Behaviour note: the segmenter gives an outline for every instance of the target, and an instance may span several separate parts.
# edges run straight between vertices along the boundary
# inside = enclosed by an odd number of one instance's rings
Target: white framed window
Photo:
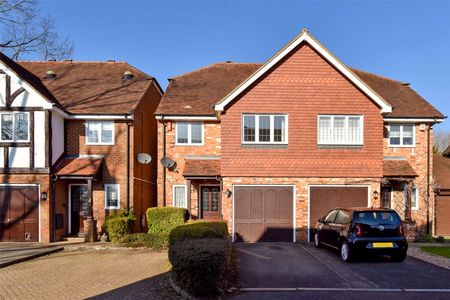
[[[411,192],[411,210],[418,210],[419,194],[418,188],[415,186],[413,186]],[[407,190],[407,186],[408,185],[404,184],[404,210],[406,210],[406,200]]]
[[[172,205],[175,207],[187,208],[187,189],[186,185],[173,185],[173,200]]]
[[[288,144],[288,116],[281,114],[242,114],[242,144]]]
[[[177,122],[175,128],[176,133],[175,138],[176,145],[203,145],[204,137],[204,127],[203,123],[199,122]]]
[[[415,147],[415,126],[412,124],[392,124],[388,126],[389,137],[389,141],[388,143],[390,147]]]
[[[1,131],[0,136],[0,142],[29,142],[30,138],[29,135],[30,117],[29,112],[0,112],[0,127]]]
[[[114,125],[114,121],[86,121],[86,145],[114,145],[114,138],[115,134]]]
[[[364,120],[362,115],[318,115],[318,145],[363,145]]]
[[[120,185],[118,184],[106,184],[104,185],[105,197],[105,209],[119,209],[120,207]]]

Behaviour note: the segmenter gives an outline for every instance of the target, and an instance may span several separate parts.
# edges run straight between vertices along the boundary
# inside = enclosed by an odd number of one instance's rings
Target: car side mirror
[[[318,222],[323,223],[325,223],[325,221],[323,217],[321,218],[319,218]]]

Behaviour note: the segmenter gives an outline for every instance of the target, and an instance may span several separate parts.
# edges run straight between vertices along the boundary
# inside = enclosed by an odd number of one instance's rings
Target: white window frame
[[[31,137],[30,136],[31,132],[30,131],[32,124],[30,124],[30,112],[20,111],[2,111],[4,112],[0,112],[0,142],[5,143],[10,143],[21,142],[23,143],[30,142]],[[15,128],[15,124],[16,120],[15,115],[20,113],[22,114],[26,114],[28,119],[28,139],[26,140],[17,140],[16,137]],[[12,114],[13,116],[13,139],[11,140],[3,140],[1,136],[1,125],[2,120],[1,116],[5,114]]]
[[[85,144],[88,145],[114,145],[115,143],[115,122],[111,120],[91,120],[85,122]],[[100,126],[99,137],[99,142],[89,142],[88,134],[89,126],[90,123],[111,123],[112,125],[112,141],[110,142],[102,142],[101,139],[102,133],[101,135],[102,130],[102,126]]]
[[[364,146],[364,115],[339,115],[321,114],[317,114],[317,145],[329,145],[334,146],[332,145],[343,146]],[[360,142],[356,143],[348,143],[348,123],[349,118],[353,118],[354,117],[359,117],[361,126],[360,135]],[[345,117],[345,137],[346,141],[338,143],[334,142],[334,117]],[[331,136],[333,141],[329,142],[320,142],[320,125],[319,127],[321,117],[331,117]]]
[[[175,207],[181,207],[179,206],[175,206],[175,189],[178,187],[183,187],[185,192],[184,195],[184,201],[185,205],[180,208],[184,208],[188,209],[187,204],[187,185],[183,184],[174,184],[172,188],[172,206]]]
[[[175,145],[186,146],[203,146],[204,144],[204,123],[202,122],[176,122],[175,125]],[[179,143],[178,140],[178,125],[180,124],[187,124],[188,126],[188,142],[186,143]],[[192,124],[201,124],[201,143],[192,143]]]
[[[104,198],[105,204],[104,202],[105,209],[110,209],[108,210],[116,209],[120,209],[120,184],[104,184]],[[117,190],[117,197],[118,199],[117,206],[109,206],[107,205],[108,203],[107,199],[108,193],[107,191],[108,187],[112,187],[110,186],[116,186]]]
[[[414,211],[418,211],[419,207],[419,190],[417,186],[413,186],[413,187],[415,191],[414,193],[416,198],[416,205],[414,206],[411,205],[411,210]],[[403,184],[403,189],[404,193],[403,199],[404,197],[404,204],[403,208],[405,212],[406,210],[406,193],[407,185],[405,184]]]
[[[241,144],[275,144],[288,145],[288,131],[289,125],[288,114],[267,114],[247,113],[243,113],[241,117]],[[274,120],[276,116],[280,116],[285,117],[285,141],[278,142],[274,141]],[[270,126],[269,124],[270,132],[270,141],[264,141],[260,142],[259,139],[259,116],[270,116]],[[244,141],[244,120],[245,116],[255,116],[255,141]]]
[[[415,124],[392,124],[387,126],[388,130],[388,147],[393,148],[414,148],[416,145],[416,128]],[[413,128],[413,141],[412,145],[403,145],[403,126],[412,126]],[[390,138],[390,131],[391,133],[390,127],[393,126],[400,126],[400,144],[398,145],[391,145]]]

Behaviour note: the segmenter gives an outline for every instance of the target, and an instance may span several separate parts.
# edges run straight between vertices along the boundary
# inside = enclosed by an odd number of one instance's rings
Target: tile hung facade
[[[166,157],[176,162],[169,168],[158,165],[158,206],[187,206],[193,218],[210,219],[211,203],[219,203],[219,216],[227,223],[235,241],[308,240],[309,229],[317,217],[338,205],[384,207],[393,208],[418,231],[427,232],[427,211],[429,226],[433,228],[433,187],[427,184],[427,174],[433,172],[432,161],[428,170],[429,141],[432,146],[433,137],[432,126],[445,117],[405,83],[347,67],[337,59],[306,31],[302,33],[262,65],[230,62],[213,64],[171,79],[156,113],[158,121],[158,158]],[[361,122],[361,138],[355,143],[322,143],[319,129],[320,115],[336,122]],[[204,124],[203,139],[199,145],[182,145],[177,138],[199,136],[194,132],[176,132],[178,123]],[[212,176],[208,168],[197,167],[194,173],[190,164],[205,159],[220,159],[220,176]],[[275,142],[275,119],[284,123],[284,141]],[[399,125],[404,126],[398,138],[406,145],[398,145],[395,133]],[[218,200],[210,185],[217,187],[220,195]],[[413,196],[407,198],[406,189],[411,189]],[[256,136],[264,142],[255,143]],[[250,121],[244,126],[246,115]]]

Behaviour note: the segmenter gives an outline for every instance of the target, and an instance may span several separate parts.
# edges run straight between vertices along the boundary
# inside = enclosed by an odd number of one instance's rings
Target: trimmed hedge
[[[168,233],[135,233],[133,234],[128,234],[124,236],[118,241],[121,246],[136,248],[141,247],[149,248],[155,250],[163,250],[168,248]]]
[[[225,222],[195,221],[179,226],[175,228],[170,232],[169,239],[169,245],[175,244],[175,242],[193,239],[210,238],[228,239],[229,235],[227,225]]]
[[[169,259],[172,265],[172,269],[174,278],[179,286],[195,296],[215,295],[220,293],[226,280],[225,280],[229,265],[231,248],[229,239],[217,238],[205,238],[201,239],[181,240],[169,246]]]
[[[189,213],[187,209],[174,207],[157,207],[155,208],[148,208],[147,213],[148,233],[170,233],[172,229],[185,223],[189,217]]]
[[[133,223],[136,219],[134,215],[130,213],[128,214],[122,210],[118,212],[114,213],[107,217],[105,224],[108,235],[112,243],[119,243],[120,239],[126,235],[132,233]]]

